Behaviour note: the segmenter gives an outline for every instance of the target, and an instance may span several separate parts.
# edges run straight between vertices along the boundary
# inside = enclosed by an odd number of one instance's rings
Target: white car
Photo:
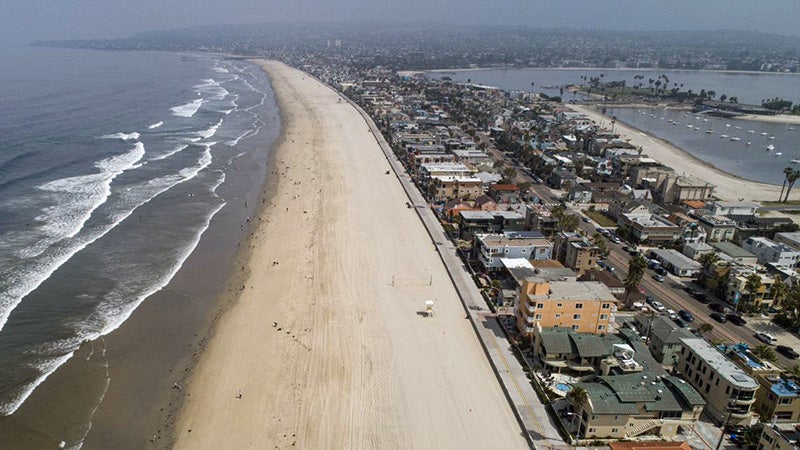
[[[666,307],[660,302],[658,301],[656,301],[652,303],[652,307],[657,311],[660,312],[664,312],[666,311]]]
[[[671,309],[667,309],[666,312],[669,318],[674,320],[678,318],[677,312]]]
[[[759,332],[755,334],[755,335],[758,339],[770,345],[774,345],[777,343],[777,339],[775,337],[768,333],[764,332]]]

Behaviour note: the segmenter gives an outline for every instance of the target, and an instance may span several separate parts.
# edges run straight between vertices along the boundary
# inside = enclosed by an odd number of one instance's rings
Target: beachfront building
[[[705,402],[700,394],[689,384],[677,377],[669,375],[650,354],[637,335],[628,329],[619,334],[625,343],[614,343],[611,354],[601,360],[596,370],[599,375],[590,382],[576,383],[587,392],[588,400],[577,405],[575,412],[579,421],[577,433],[579,439],[632,439],[643,435],[673,438],[681,427],[690,427],[702,414]]]
[[[699,226],[703,228],[709,241],[728,241],[733,239],[736,233],[737,225],[735,221],[727,217],[719,215],[705,215],[698,218]]]
[[[787,245],[795,249],[800,249],[800,232],[780,232],[775,234],[774,239],[775,242]]]
[[[681,339],[693,337],[693,334],[689,330],[679,327],[674,321],[663,315],[651,315],[638,315],[636,319],[639,325],[639,331],[641,335],[648,338],[647,345],[653,357],[661,364],[667,366],[671,366],[677,363],[682,347]]]
[[[493,184],[489,186],[488,195],[498,203],[520,203],[520,190],[518,186],[514,184]]]
[[[583,274],[586,270],[592,269],[596,267],[600,254],[600,249],[595,244],[585,237],[576,232],[559,232],[554,237],[554,258],[560,262],[565,266],[576,271],[579,275]]]
[[[584,271],[582,275],[578,277],[578,281],[597,281],[603,283],[608,288],[611,293],[620,298],[624,295],[625,291],[624,282],[619,278],[607,270],[601,269],[589,269]]]
[[[727,420],[728,423],[749,426],[758,420],[757,414],[751,409],[756,400],[756,392],[759,386],[755,380],[718,350],[704,339],[692,337],[682,339],[682,347],[678,363],[678,368],[685,378],[703,397],[706,401],[706,413],[714,420],[720,423]]]
[[[631,237],[637,242],[642,243],[647,243],[651,245],[670,244],[680,239],[681,235],[681,231],[679,227],[668,220],[658,215],[650,213],[639,214],[637,213],[624,213],[619,217],[618,222],[619,227],[626,229]]]
[[[532,276],[521,281],[516,310],[517,327],[524,336],[531,337],[536,326],[547,328],[557,327],[570,329],[577,332],[602,334],[612,332],[614,323],[612,315],[616,310],[616,299],[606,286],[598,282],[580,282],[573,278],[560,281],[548,281],[538,276]]]
[[[758,218],[759,214],[760,205],[753,202],[712,201],[707,204],[706,208],[713,212],[714,215],[725,216],[750,216]]]
[[[716,251],[720,258],[730,262],[734,262],[743,265],[752,266],[757,263],[757,256],[732,242],[712,242],[710,244]]]
[[[773,263],[793,269],[797,267],[800,262],[800,251],[794,249],[785,244],[775,242],[764,237],[758,237],[754,236],[746,239],[742,242],[742,247],[746,250],[756,255],[759,264]]]
[[[769,375],[757,377],[758,381],[761,386],[757,393],[757,399],[754,407],[755,411],[765,418],[770,420],[774,419],[778,422],[800,422],[800,385],[794,380],[783,378],[778,374]]]
[[[683,175],[679,175],[672,173],[665,177],[657,186],[654,193],[654,198],[660,203],[670,205],[678,205],[684,200],[698,200],[705,201],[711,199],[716,186],[693,176]]]
[[[796,423],[771,423],[763,427],[763,430],[756,449],[759,450],[796,450],[800,449],[800,424]]]
[[[552,258],[553,244],[537,232],[521,232],[507,231],[501,234],[475,234],[473,248],[485,270],[490,272],[499,270],[503,268],[501,259],[506,258],[516,259],[521,258],[528,260],[548,260]]]
[[[475,234],[482,234],[501,233],[505,231],[523,231],[526,226],[526,221],[525,216],[515,211],[460,211],[458,216],[459,238],[463,240],[472,240]]]
[[[483,194],[483,185],[481,180],[477,177],[459,176],[435,175],[430,180],[428,187],[429,199],[436,203],[445,202],[456,199],[475,199]]]

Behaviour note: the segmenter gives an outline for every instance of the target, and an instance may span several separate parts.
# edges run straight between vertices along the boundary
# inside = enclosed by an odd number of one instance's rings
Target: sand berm
[[[259,61],[270,77],[282,111],[284,130],[274,156],[279,180],[252,241],[249,274],[237,303],[220,321],[185,388],[186,396],[174,433],[177,449],[271,448],[527,448],[527,444],[476,337],[432,242],[413,209],[406,208],[406,197],[375,140],[362,117],[333,90],[297,70],[276,62]],[[436,315],[429,318],[422,315],[426,299],[436,299]]]

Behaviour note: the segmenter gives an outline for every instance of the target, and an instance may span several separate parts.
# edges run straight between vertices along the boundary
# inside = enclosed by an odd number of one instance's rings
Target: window
[[[612,428],[611,431],[611,433],[618,433],[619,431],[619,429],[617,428]]]
[[[538,303],[537,308],[537,309],[541,309],[544,308],[544,304],[542,303]]]
[[[785,399],[780,399],[779,404],[783,405],[787,404],[791,404],[792,403],[792,399],[791,398],[787,398]]]
[[[610,308],[610,304],[607,303],[603,303],[601,306],[602,309],[608,309]]]
[[[536,314],[535,317],[536,320],[541,320],[542,318],[542,314]]]
[[[619,420],[620,416],[619,415],[615,415],[614,418],[614,420]]]
[[[583,308],[583,304],[581,303],[576,303],[575,305],[575,309],[581,309]]]
[[[601,314],[600,316],[600,320],[604,320],[608,318],[608,315],[604,314]]]
[[[581,314],[574,314],[573,317],[574,320],[580,320],[581,318]]]
[[[595,428],[589,428],[588,431],[589,433],[593,433],[597,431],[596,430]]]
[[[726,390],[725,393],[726,395],[730,394],[730,386],[726,386]]]
[[[557,308],[561,308],[563,307],[563,303],[557,303]]]
[[[605,325],[598,325],[597,329],[600,331],[605,330]]]
[[[572,325],[572,330],[577,331],[578,331],[580,326],[578,325]]]
[[[556,313],[554,317],[557,319],[561,318],[561,314],[560,313]]]

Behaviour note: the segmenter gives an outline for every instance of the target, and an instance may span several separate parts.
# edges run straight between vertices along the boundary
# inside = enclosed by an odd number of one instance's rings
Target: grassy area
[[[595,211],[583,210],[582,212],[593,220],[597,223],[602,227],[613,227],[617,226],[616,222],[612,218],[608,216],[604,213],[600,211]]]

